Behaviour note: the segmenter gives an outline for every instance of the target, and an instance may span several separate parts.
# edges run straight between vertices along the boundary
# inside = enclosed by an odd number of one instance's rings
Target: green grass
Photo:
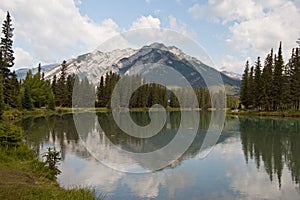
[[[77,187],[73,189],[67,190],[60,187],[55,180],[56,179],[51,178],[51,171],[44,166],[35,156],[33,152],[24,144],[22,144],[18,147],[12,148],[0,147],[0,199],[79,199],[102,199],[102,197],[95,197],[95,191],[90,188],[83,188]]]
[[[0,125],[0,193],[0,199],[14,200],[17,199],[60,199],[64,200],[71,199],[79,200],[84,199],[104,199],[103,195],[96,197],[95,191],[89,187],[78,187],[68,190],[61,188],[56,181],[55,174],[43,163],[37,159],[34,152],[28,148],[28,146],[22,142],[22,137],[20,137],[22,131],[19,127],[15,126],[8,122],[1,122]],[[17,137],[12,137],[14,135]]]

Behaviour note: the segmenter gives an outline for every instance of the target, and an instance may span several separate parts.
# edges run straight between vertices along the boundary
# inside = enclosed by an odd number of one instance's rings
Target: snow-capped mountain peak
[[[180,49],[174,46],[167,46],[161,43],[154,43],[144,46],[139,49],[133,49],[129,48],[125,49],[117,49],[110,52],[102,52],[97,50],[91,53],[84,54],[66,61],[67,68],[66,73],[69,74],[77,74],[80,78],[87,77],[93,84],[98,84],[100,80],[100,77],[111,71],[122,75],[127,74],[131,75],[138,71],[146,71],[152,69],[141,69],[143,68],[147,68],[148,64],[162,64],[173,68],[176,70],[189,80],[194,87],[204,87],[205,83],[202,77],[196,69],[196,67],[201,68],[206,73],[212,73],[218,71],[206,65],[199,60],[186,54]],[[45,73],[45,78],[52,79],[55,74],[59,78],[61,67],[60,65]],[[221,73],[221,75],[226,85],[239,86],[240,82],[239,80],[233,79]]]

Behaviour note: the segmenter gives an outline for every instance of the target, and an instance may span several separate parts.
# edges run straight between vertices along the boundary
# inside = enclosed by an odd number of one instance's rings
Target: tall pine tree
[[[291,71],[291,93],[293,105],[293,108],[297,110],[300,110],[300,48],[297,48],[293,51],[292,56],[290,62],[292,70]],[[299,39],[299,43],[300,45],[300,41]]]
[[[271,49],[271,51],[267,56],[265,60],[264,67],[262,74],[262,85],[263,89],[262,94],[262,104],[264,108],[263,109],[267,111],[271,110],[272,106],[272,89],[273,71],[273,49]]]
[[[11,74],[10,69],[14,65],[13,46],[13,39],[12,41],[14,27],[13,29],[12,25],[12,21],[9,12],[7,12],[7,14],[2,26],[2,31],[3,37],[1,37],[0,48],[0,73],[2,77],[3,84],[3,88],[5,92],[4,95],[4,99],[5,103],[11,105],[9,106],[15,107],[15,101],[12,101],[12,96],[9,96],[15,93],[19,93],[13,90],[17,89],[11,85],[10,80],[12,77],[14,80],[14,74]]]
[[[61,71],[59,79],[57,81],[57,85],[55,93],[56,94],[55,98],[56,100],[54,101],[58,102],[57,106],[66,106],[68,101],[68,94],[67,96],[68,91],[66,83],[66,77],[67,79],[66,71],[67,67],[66,65],[66,61],[64,60],[61,66]]]
[[[2,32],[4,36],[2,38],[1,36],[1,41],[0,45],[2,54],[2,58],[5,64],[5,67],[11,68],[14,64],[14,59],[15,59],[13,55],[13,42],[12,38],[13,36],[13,32],[14,28],[12,28],[12,21],[9,12],[7,12],[6,18],[2,26]]]
[[[283,81],[284,83],[283,77],[283,73],[284,63],[282,53],[282,44],[280,41],[280,43],[277,56],[275,56],[274,72],[273,81],[273,93],[272,97],[273,101],[273,109],[276,110],[280,109],[282,101],[283,87]]]
[[[244,105],[246,109],[249,107],[249,62],[247,59],[244,72],[242,76],[241,93],[241,101],[242,105]]]
[[[4,97],[4,93],[2,80],[2,76],[0,74],[0,120],[5,109]]]
[[[261,66],[260,57],[258,57],[256,62],[255,63],[255,68],[254,85],[254,94],[255,92],[254,99],[254,107],[259,110],[261,109],[262,101],[262,93],[263,89],[262,87],[261,70]]]
[[[248,84],[249,84],[248,89],[249,93],[248,91],[248,106],[253,108],[254,106],[255,90],[254,75],[254,68],[253,65],[250,69],[250,71],[248,79]]]

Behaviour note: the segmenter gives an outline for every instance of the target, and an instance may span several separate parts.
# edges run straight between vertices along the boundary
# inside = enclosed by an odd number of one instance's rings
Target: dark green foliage
[[[249,83],[248,88],[249,89],[248,92],[249,90],[248,95],[248,103],[249,107],[253,107],[254,106],[255,90],[254,74],[254,69],[253,65],[250,69],[250,71],[248,81],[248,85]]]
[[[3,37],[1,37],[0,48],[0,74],[2,77],[2,81],[4,93],[4,103],[14,108],[21,106],[19,100],[18,102],[19,90],[20,89],[19,85],[15,72],[10,73],[10,68],[13,67],[14,63],[13,48],[13,39],[12,41],[14,27],[12,29],[11,17],[9,13],[8,11],[6,17],[6,18],[3,23],[2,30]]]
[[[247,60],[246,65],[243,75],[242,76],[241,93],[240,91],[241,95],[241,102],[247,109],[249,106],[249,85],[248,81],[249,77],[249,60],[248,62]]]
[[[14,59],[15,59],[13,55],[13,42],[12,38],[13,36],[13,32],[14,28],[12,28],[11,17],[8,11],[6,17],[6,18],[3,23],[2,27],[2,31],[3,37],[1,37],[1,41],[0,45],[2,54],[2,58],[4,62],[5,66],[5,67],[9,68],[13,66],[14,64]]]
[[[268,54],[265,60],[264,66],[262,74],[262,85],[263,89],[262,94],[262,102],[263,110],[269,111],[272,107],[272,89],[273,71],[273,50],[272,48],[270,54]]]
[[[73,89],[75,81],[75,74],[70,74],[72,75],[68,75],[67,78],[66,84],[67,92],[67,98],[66,105],[64,106],[68,107],[72,107],[72,99]]]
[[[261,65],[259,59],[257,60],[255,68],[255,73],[253,66],[251,69],[249,74],[247,76],[247,71],[248,66],[246,65],[245,71],[243,77],[241,91],[241,100],[243,105],[247,108],[269,111],[272,110],[300,110],[300,61],[299,48],[292,49],[292,55],[287,64],[284,64],[282,53],[282,46],[281,41],[278,50],[278,55],[273,56],[273,50],[267,55],[262,72],[260,71]],[[245,78],[248,76],[248,79]]]
[[[20,106],[19,98],[20,89],[20,85],[18,81],[17,76],[14,70],[10,75],[10,77],[7,83],[6,91],[7,103],[9,105],[13,108],[21,107]]]
[[[57,106],[67,106],[68,102],[68,90],[66,82],[67,81],[66,72],[67,67],[66,65],[66,61],[64,60],[61,66],[61,70],[60,77],[58,78],[55,90],[55,101],[57,102]]]
[[[40,72],[37,72],[33,77],[31,71],[31,69],[27,74],[25,79],[22,84],[20,93],[22,98],[22,107],[26,109],[30,109],[34,107],[37,108],[44,107],[48,107],[52,109],[53,109],[53,105],[47,105],[49,104],[53,104],[53,94],[51,86],[49,80],[45,80],[41,79],[41,77]]]
[[[292,56],[289,63],[291,70],[291,89],[290,93],[291,93],[292,104],[294,109],[296,110],[300,110],[300,48],[297,48],[293,50]],[[300,41],[299,39],[298,41]],[[299,43],[300,45],[300,42]]]
[[[4,85],[7,81],[9,77],[10,70],[7,66],[7,65],[4,61],[2,54],[3,54],[1,50],[0,53],[0,74],[2,75],[3,81],[2,79]]]
[[[280,43],[277,57],[275,54],[274,72],[273,79],[273,93],[272,97],[273,101],[273,110],[277,110],[280,109],[281,104],[283,96],[283,84],[284,82],[283,77],[283,73],[284,63],[282,55],[282,45],[280,41]]]
[[[122,77],[122,84],[119,84],[116,91],[120,98],[120,102],[114,102],[114,106],[115,105],[122,107],[126,107],[128,102],[125,102],[124,99],[129,99],[129,108],[149,108],[156,104],[161,105],[166,108],[168,106],[175,108],[181,107],[184,108],[193,108],[197,106],[197,104],[203,109],[205,110],[211,106],[210,95],[208,90],[203,88],[197,89],[178,88],[170,91],[168,91],[166,87],[158,84],[152,83],[147,83],[143,80],[141,76],[137,75],[133,76],[128,76],[126,75]],[[102,75],[99,85],[98,85],[96,94],[97,98],[96,102],[96,106],[101,107],[111,107],[111,98],[112,92],[120,78],[117,74],[110,72],[105,74],[105,79]],[[193,96],[191,96],[196,94],[197,101],[199,102],[194,102]],[[138,88],[133,92],[132,94],[133,88]],[[181,105],[178,103],[181,102]]]
[[[22,106],[24,109],[28,109],[29,110],[33,108],[30,95],[29,88],[27,87],[25,87],[23,96],[22,101]]]
[[[105,91],[104,84],[104,78],[105,77],[101,76],[99,86],[97,88],[97,99],[96,106],[99,107],[103,107],[107,106],[105,104],[104,98],[103,98],[104,96],[104,92],[105,94],[104,89]]]
[[[110,107],[111,101],[111,96],[114,88],[118,81],[119,81],[120,77],[119,75],[110,71],[110,72],[105,74],[105,80],[103,76],[101,76],[99,85],[98,86],[96,90],[96,98],[97,98],[96,102],[96,106],[99,107]],[[126,86],[130,87],[130,81],[129,79],[127,83],[126,81]],[[128,95],[126,92],[126,91],[123,90],[119,92],[123,92]],[[127,82],[127,79],[126,80]]]
[[[45,165],[49,167],[49,168],[53,173],[53,178],[54,178],[61,173],[57,166],[59,163],[61,159],[60,155],[60,151],[56,151],[55,146],[53,149],[49,147],[48,150],[43,156],[45,159],[44,164],[45,162]]]
[[[47,104],[46,108],[50,110],[55,110],[55,101],[53,93],[50,93],[48,97]]]
[[[3,91],[4,93],[3,86],[2,77],[0,74],[0,120],[5,109],[4,96]]]
[[[255,68],[254,83],[254,94],[255,92],[254,99],[254,107],[260,110],[262,105],[262,94],[263,89],[262,86],[261,69],[261,65],[260,58],[259,56],[255,64]]]
[[[8,147],[6,148],[13,147],[19,147],[22,142],[22,129],[10,123],[1,123],[0,126],[0,147]]]

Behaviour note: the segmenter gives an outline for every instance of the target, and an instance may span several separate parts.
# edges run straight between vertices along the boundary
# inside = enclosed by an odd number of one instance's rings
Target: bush
[[[56,151],[55,146],[53,149],[49,147],[47,152],[42,156],[45,157],[45,162],[44,160],[45,165],[49,168],[52,173],[52,177],[49,178],[54,178],[61,173],[57,166],[59,163],[61,159],[60,155],[60,151]]]
[[[0,125],[0,146],[5,147],[19,147],[22,142],[22,130],[21,128],[9,123],[3,123],[1,124]]]

